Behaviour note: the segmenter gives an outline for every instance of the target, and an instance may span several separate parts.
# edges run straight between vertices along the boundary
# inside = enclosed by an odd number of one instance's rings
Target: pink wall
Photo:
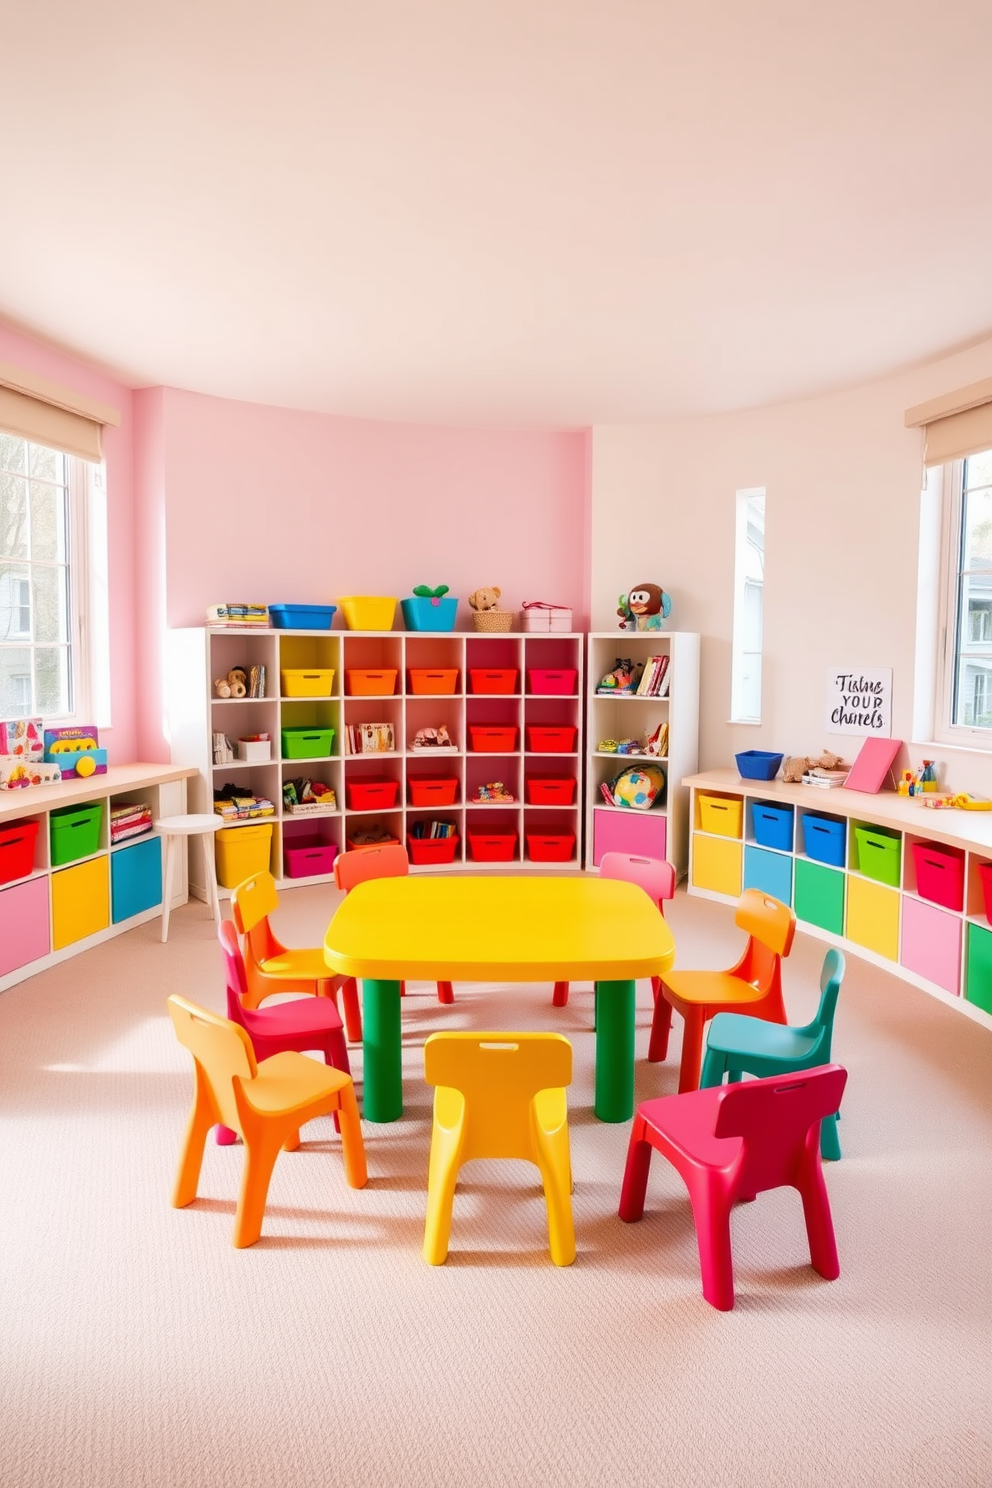
[[[137,707],[135,691],[136,644],[134,620],[136,603],[133,512],[134,505],[132,391],[90,364],[29,337],[0,322],[0,359],[120,410],[121,426],[105,428],[103,443],[107,481],[110,590],[110,661],[112,726],[101,731],[101,743],[106,743],[113,763],[137,760]],[[158,753],[145,756],[150,760],[166,760],[169,755],[160,748]]]

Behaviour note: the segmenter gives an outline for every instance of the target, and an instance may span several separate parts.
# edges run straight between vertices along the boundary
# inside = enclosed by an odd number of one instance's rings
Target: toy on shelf
[[[938,793],[938,785],[934,762],[930,760],[924,760],[919,770],[915,771],[909,769],[903,770],[897,784],[897,793],[912,797],[926,793]]]
[[[433,588],[426,585],[416,585],[412,592],[413,597],[400,601],[406,629],[414,631],[453,631],[457,613],[459,599],[449,596],[449,586],[441,584]]]
[[[843,785],[852,767],[839,756],[826,750],[819,757],[786,757],[782,769],[782,780],[788,782],[809,784],[825,788]]]
[[[515,612],[500,610],[499,605],[502,590],[498,587],[485,587],[476,590],[468,596],[468,602],[474,613],[473,619],[476,630],[484,632],[505,632],[512,628]]]
[[[412,748],[417,751],[422,750],[450,749],[455,747],[444,724],[440,724],[437,728],[423,728],[416,731]]]
[[[0,723],[0,756],[15,756],[25,760],[42,762],[44,757],[44,727],[42,718],[24,718]]]
[[[671,613],[671,598],[660,586],[653,584],[639,584],[627,593],[619,596],[617,614],[620,618],[620,629],[641,631],[660,630]]]
[[[219,678],[214,681],[214,686],[217,697],[223,699],[244,699],[248,694],[249,672],[243,668],[232,668],[225,677]]]
[[[662,801],[666,782],[665,772],[658,764],[651,763],[640,766],[628,766],[617,774],[609,783],[602,782],[601,793],[608,804],[619,807],[640,810],[648,810]]]
[[[632,660],[617,657],[612,669],[601,678],[596,690],[598,695],[634,695],[635,687],[635,666]]]
[[[662,723],[651,734],[640,739],[626,738],[621,740],[605,739],[598,742],[597,753],[650,758],[667,756],[669,728],[668,723]]]
[[[44,759],[46,763],[58,765],[63,778],[86,778],[94,774],[107,773],[107,750],[99,747],[98,730],[93,726],[80,726],[44,730]]]
[[[498,781],[480,785],[475,795],[472,799],[472,804],[513,804],[515,800],[514,796],[507,791],[503,782]]]

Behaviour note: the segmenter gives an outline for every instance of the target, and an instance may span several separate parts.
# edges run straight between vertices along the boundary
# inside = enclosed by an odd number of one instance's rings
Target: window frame
[[[762,716],[764,646],[763,642],[765,573],[766,551],[764,541],[767,510],[767,489],[764,485],[737,489],[735,496],[734,597],[732,625],[730,723],[753,726],[761,724]],[[751,503],[760,497],[763,520],[761,558],[762,578],[759,586],[748,579],[746,557],[748,542],[748,515]],[[747,603],[749,582],[752,589],[760,591],[760,618],[761,644],[757,650],[745,648],[744,642],[747,619]],[[745,678],[743,672],[744,658],[757,656],[758,661],[758,698],[756,716],[747,715],[742,711]]]
[[[940,532],[937,608],[936,669],[934,696],[935,703],[932,733],[934,742],[992,754],[992,730],[953,722],[953,716],[959,661],[959,570],[964,510],[964,481],[965,457],[960,457],[934,468],[939,474]]]

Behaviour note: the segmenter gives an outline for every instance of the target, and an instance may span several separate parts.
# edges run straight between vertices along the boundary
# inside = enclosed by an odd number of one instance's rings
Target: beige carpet
[[[190,1073],[163,1008],[170,990],[222,1008],[220,952],[203,905],[176,913],[165,948],[154,923],[5,992],[0,999],[3,1300],[0,1477],[5,1488],[273,1485],[561,1485],[566,1488],[721,1488],[739,1485],[988,1488],[992,1475],[992,1031],[851,957],[839,1007],[834,1053],[851,1071],[840,1131],[845,1158],[826,1169],[843,1274],[826,1284],[809,1269],[798,1195],[778,1191],[735,1213],[736,1310],[719,1315],[702,1300],[691,1213],[678,1177],[656,1157],[642,1224],[622,1226],[615,1211],[629,1128],[592,1119],[591,991],[580,989],[564,1011],[550,1007],[550,988],[456,988],[456,1007],[440,1008],[430,987],[415,985],[403,1011],[408,1110],[397,1125],[365,1125],[371,1183],[360,1193],[346,1188],[330,1122],[305,1127],[303,1148],[278,1160],[261,1243],[238,1253],[229,1244],[242,1149],[208,1147],[198,1202],[181,1212],[167,1203],[190,1093]],[[420,1079],[423,1037],[440,1027],[558,1028],[574,1041],[576,1076],[570,1095],[578,1262],[564,1271],[550,1264],[537,1174],[525,1164],[473,1164],[458,1192],[449,1262],[436,1270],[421,1260],[430,1093]],[[680,895],[669,909],[682,965],[725,965],[739,944],[729,910]],[[288,940],[318,942],[336,898],[329,889],[286,893],[279,922]],[[800,936],[786,972],[787,1002],[793,1022],[812,1012],[823,945]],[[639,986],[637,1097],[673,1092],[676,1065],[647,1066],[650,989]]]

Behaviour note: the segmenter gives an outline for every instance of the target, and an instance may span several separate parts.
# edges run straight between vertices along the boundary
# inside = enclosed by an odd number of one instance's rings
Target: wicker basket
[[[475,630],[482,632],[508,632],[513,628],[516,612],[492,609],[484,611],[474,611],[474,620]]]

